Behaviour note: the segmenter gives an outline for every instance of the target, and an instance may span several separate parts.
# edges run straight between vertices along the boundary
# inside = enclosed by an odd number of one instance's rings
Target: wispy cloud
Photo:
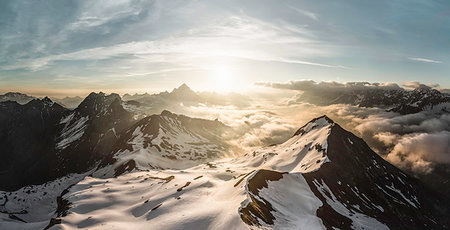
[[[438,64],[443,62],[431,59],[425,58],[415,57],[411,57],[413,58],[408,58],[409,60],[423,62],[432,63],[436,63]]]
[[[306,10],[291,6],[289,6],[290,8],[303,15],[307,17],[316,21],[320,20],[319,19],[319,18],[317,14]]]
[[[223,18],[205,26],[180,32],[167,37],[156,40],[149,40],[117,44],[110,46],[90,48],[73,52],[30,59],[23,59],[13,64],[3,67],[3,69],[9,70],[25,68],[34,71],[45,69],[56,61],[77,61],[115,59],[120,60],[125,57],[129,61],[140,64],[144,61],[149,64],[154,63],[170,63],[176,65],[193,65],[198,66],[204,59],[219,58],[234,58],[265,62],[269,61],[332,68],[349,68],[344,66],[315,62],[308,60],[319,57],[329,57],[336,54],[327,44],[315,39],[314,34],[303,28],[292,30],[294,26],[285,22],[273,23],[265,22],[246,15],[240,15]]]

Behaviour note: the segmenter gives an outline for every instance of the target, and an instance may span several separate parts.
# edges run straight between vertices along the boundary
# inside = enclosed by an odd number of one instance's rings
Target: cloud
[[[315,117],[325,114],[341,125],[344,128],[363,138],[373,150],[398,167],[404,170],[418,174],[427,174],[432,172],[437,165],[442,164],[449,164],[450,153],[449,149],[450,143],[449,135],[450,129],[450,114],[432,110],[428,111],[423,111],[415,114],[401,115],[378,108],[367,108],[351,105],[339,104],[324,106],[320,106],[307,103],[289,103],[291,100],[286,100],[284,105],[272,109],[280,114],[283,114],[282,118],[286,120],[291,124],[298,127]]]
[[[450,89],[439,89],[439,91],[443,93],[450,94]]]
[[[8,65],[4,65],[2,69],[7,70],[26,69],[34,71],[45,69],[56,62],[61,61],[126,60],[134,66],[144,62],[148,64],[163,63],[180,66],[188,65],[200,68],[206,68],[205,61],[219,57],[234,58],[266,62],[276,62],[332,68],[348,68],[344,66],[308,61],[310,57],[326,57],[334,55],[333,51],[322,42],[316,39],[314,34],[306,29],[296,27],[283,21],[272,23],[267,22],[243,14],[214,19],[210,23],[194,28],[179,31],[170,36],[162,37],[158,39],[126,42],[105,46],[100,46],[52,55],[42,55],[38,57],[17,59],[17,61]],[[110,22],[123,17],[132,17],[136,11],[135,6],[127,6],[121,11],[117,11],[113,14],[103,18],[98,18],[92,15],[101,15],[113,10],[107,8],[103,10],[92,10],[83,13],[70,27],[77,30],[85,29],[102,26]],[[113,9],[120,8],[120,5],[113,5]]]
[[[307,17],[316,21],[320,20],[319,19],[319,18],[317,14],[306,10],[291,6],[289,6],[290,8],[303,15]]]
[[[411,82],[406,82],[402,85],[406,88],[411,89],[422,88],[427,89],[436,88],[440,86],[439,84],[423,84],[419,82],[415,81],[409,81]]]
[[[398,166],[405,169],[409,169],[412,171],[419,173],[430,173],[433,169],[432,165],[436,163],[443,163],[450,164],[450,131],[443,131],[436,133],[425,133],[402,136],[391,152],[387,155],[386,159]]]
[[[425,58],[416,57],[412,57],[407,59],[410,59],[408,60],[416,61],[420,62],[433,63],[439,64],[443,62],[431,59]]]
[[[268,87],[278,89],[283,89],[301,91],[307,92],[310,91],[318,92],[320,91],[324,92],[329,91],[337,91],[341,92],[346,91],[363,90],[374,89],[397,90],[402,88],[395,83],[380,83],[358,82],[351,82],[341,83],[333,81],[327,82],[316,82],[312,80],[300,80],[296,81],[290,81],[286,83],[258,82],[254,85]]]

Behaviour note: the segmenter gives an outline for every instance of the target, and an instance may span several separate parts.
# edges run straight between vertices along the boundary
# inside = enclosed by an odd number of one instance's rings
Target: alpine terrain
[[[0,206],[0,229],[174,229],[446,229],[450,226],[448,198],[440,196],[415,179],[405,174],[379,156],[360,138],[347,131],[326,116],[315,118],[303,126],[286,142],[262,148],[238,157],[231,156],[232,148],[222,137],[233,130],[219,121],[193,118],[165,111],[136,120],[124,107],[120,96],[91,93],[76,109],[68,110],[47,98],[33,100],[23,105],[13,102],[0,102],[0,129],[2,152]]]

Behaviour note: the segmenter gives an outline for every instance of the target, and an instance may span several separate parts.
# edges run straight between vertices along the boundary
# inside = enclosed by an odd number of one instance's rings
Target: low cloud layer
[[[333,81],[327,82],[317,82],[313,80],[300,80],[296,81],[290,81],[285,83],[265,82],[258,82],[254,85],[267,87],[276,89],[300,91],[305,92],[341,92],[358,91],[379,89],[382,90],[403,90],[405,89],[410,90],[418,88],[425,88],[429,89],[434,88],[438,89],[440,86],[439,84],[425,84],[415,81],[404,82],[401,86],[395,83],[381,83],[359,82],[348,82],[342,83]],[[448,89],[439,89],[442,92],[447,92],[448,94]]]
[[[424,133],[402,136],[404,137],[399,138],[391,152],[387,155],[386,159],[396,165],[402,168],[405,168],[418,173],[430,173],[433,168],[433,163],[450,163],[450,132],[446,131],[435,133]]]
[[[341,91],[366,90],[364,89],[386,89],[391,90],[398,89],[402,89],[398,84],[394,83],[380,83],[358,82],[353,82],[341,83],[332,81],[330,82],[316,82],[312,80],[301,80],[297,81],[291,81],[287,83],[281,83],[261,82],[255,83],[255,85],[269,87],[279,89],[284,89],[309,92],[307,91],[320,91],[324,92],[324,90]]]
[[[195,117],[210,119],[218,119],[235,130],[235,133],[225,137],[230,143],[239,147],[245,153],[264,146],[281,143],[290,138],[297,129],[312,119],[325,114],[338,123],[344,128],[363,138],[373,150],[398,167],[417,174],[430,174],[437,164],[450,164],[450,114],[439,110],[430,110],[408,115],[402,115],[379,108],[366,108],[350,105],[339,104],[323,106],[300,102],[291,103],[297,92],[292,90],[367,89],[379,88],[388,89],[402,88],[396,84],[378,83],[341,83],[333,82],[329,83],[309,81],[298,81],[285,84],[270,83],[270,87],[288,89],[280,92],[291,92],[287,94],[278,94],[262,93],[243,95],[237,94],[233,96],[213,93],[200,93],[199,95],[210,99],[207,104],[190,105],[181,103],[173,103],[167,108],[173,112]],[[434,87],[417,82],[404,83],[404,87]],[[153,113],[157,113],[156,108],[152,108]],[[230,99],[225,102],[223,98]]]

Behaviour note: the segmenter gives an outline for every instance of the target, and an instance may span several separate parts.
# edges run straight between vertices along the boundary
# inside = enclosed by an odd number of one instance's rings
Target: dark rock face
[[[241,218],[246,224],[256,226],[260,226],[259,219],[270,225],[274,223],[275,218],[272,213],[274,210],[271,204],[261,196],[260,197],[259,192],[263,187],[268,188],[268,181],[277,181],[282,178],[284,173],[268,170],[258,170],[253,176],[253,177],[249,179],[247,183],[250,199],[251,201],[244,207],[239,210]]]
[[[55,155],[57,156],[50,161],[51,165],[63,165],[63,167],[54,167],[54,170],[48,171],[49,175],[56,175],[61,176],[71,172],[84,172],[91,168],[107,154],[111,151],[112,146],[119,140],[120,133],[134,123],[134,121],[131,116],[121,105],[121,98],[116,94],[106,95],[102,93],[97,94],[91,93],[76,109],[66,117],[66,121],[60,124],[64,126],[56,138],[58,142],[55,147]]]
[[[96,162],[103,158],[103,154],[107,153],[118,138],[118,134],[133,123],[131,115],[121,107],[121,98],[116,94],[106,95],[102,93],[97,94],[91,93],[73,112],[46,98],[41,100],[35,99],[24,105],[9,101],[0,103],[0,144],[2,148],[0,154],[0,190],[14,190],[26,185],[42,183],[70,173],[83,172],[93,167]]]
[[[61,118],[70,111],[57,104],[52,102],[47,98],[41,100],[35,99],[24,105],[21,105],[16,102],[9,101],[0,103],[0,147],[0,189],[16,189],[27,183],[34,181],[40,171],[39,161],[52,151],[55,144],[54,136],[59,129],[58,125]]]
[[[318,171],[305,174],[303,174],[313,192],[325,203],[331,196],[326,199],[327,186],[334,195],[335,199],[349,209],[375,218],[392,229],[446,229],[449,225],[447,217],[449,212],[447,200],[425,187],[421,182],[408,176],[373,152],[363,140],[343,129],[338,124],[331,128],[331,133],[328,138],[328,149],[327,154],[331,162],[323,165]],[[334,227],[341,228],[346,226],[339,223],[334,223],[330,208],[324,206],[318,213],[324,224],[329,228]]]

